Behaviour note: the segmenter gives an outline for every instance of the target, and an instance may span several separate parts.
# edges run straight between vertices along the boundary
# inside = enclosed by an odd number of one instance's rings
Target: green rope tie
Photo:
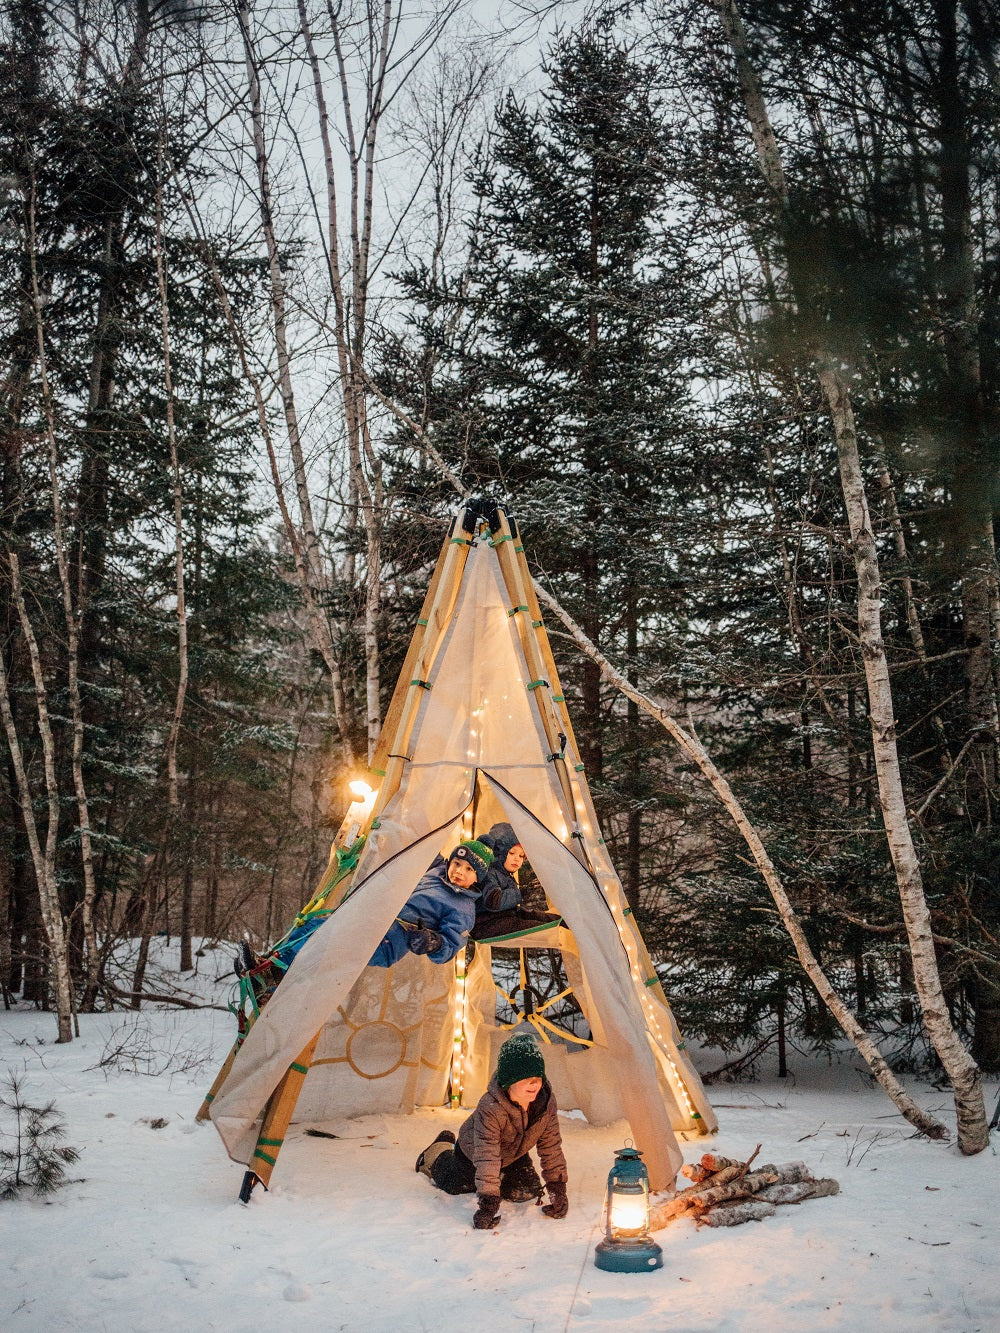
[[[623,916],[626,917],[632,915],[632,911],[631,907],[626,907],[623,912]],[[601,841],[603,842],[603,838]]]
[[[273,1167],[276,1163],[276,1156],[272,1157],[272,1156],[258,1149],[253,1153],[253,1158],[259,1158]]]
[[[381,820],[377,817],[372,820],[370,828],[373,830],[378,830],[381,826]]]
[[[259,1138],[257,1147],[267,1146],[280,1148],[283,1144],[283,1139]]]
[[[431,686],[429,682],[418,679],[413,679],[409,682],[411,686],[417,686],[426,690],[430,690]]]
[[[519,546],[515,546],[514,550],[517,553],[523,553],[524,549],[523,545]]]
[[[540,687],[548,687],[548,682],[543,679],[538,679],[528,684],[527,688],[530,692]]]
[[[429,624],[429,620],[421,618],[416,622],[420,626],[427,627]]]
[[[519,612],[528,612],[529,608],[524,605],[518,605],[511,608],[508,612],[508,618],[511,618]]]
[[[547,757],[547,762],[561,761],[565,762],[565,756],[561,753],[550,753]]]
[[[579,773],[584,771],[584,766],[582,763],[575,765],[574,771]]]
[[[677,1045],[677,1049],[679,1052],[686,1049],[686,1042],[682,1040]]]
[[[565,696],[561,694],[553,694],[552,698],[554,702],[561,703],[565,702]],[[537,624],[541,624],[541,622],[536,622]]]
[[[298,1063],[291,1063],[290,1069],[305,1075],[308,1073],[308,1066],[305,1066]]]
[[[386,774],[385,771],[377,769],[378,768],[370,767],[369,772],[377,776],[385,778]]]
[[[205,1095],[204,1100],[210,1104],[214,1100],[214,1095],[210,1092]]]
[[[452,538],[450,544],[454,544],[467,546],[471,546],[472,542],[472,539],[456,538]]]
[[[655,976],[645,980],[645,987],[651,987],[659,984],[659,978]]]
[[[539,620],[532,620],[532,627],[537,628],[543,628],[543,621]]]
[[[489,545],[495,548],[507,541],[514,541],[512,534],[504,534],[497,538],[490,540]]]
[[[703,1118],[699,1112],[695,1110],[696,1111],[692,1111],[692,1119],[696,1120],[700,1120]]]

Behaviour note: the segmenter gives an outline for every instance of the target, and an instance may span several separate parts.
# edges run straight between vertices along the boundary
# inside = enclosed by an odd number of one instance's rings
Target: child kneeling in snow
[[[554,1093],[545,1076],[544,1060],[536,1044],[526,1032],[509,1037],[500,1048],[496,1073],[471,1116],[462,1124],[457,1141],[451,1131],[444,1131],[417,1159],[416,1170],[427,1175],[436,1186],[450,1194],[478,1193],[478,1206],[472,1221],[475,1229],[489,1229],[498,1225],[501,1199],[519,1203],[539,1198],[543,1187],[528,1152],[535,1147],[550,1200],[543,1213],[559,1220],[568,1213],[567,1172]]]
[[[467,840],[459,843],[448,859],[438,857],[420,881],[392,924],[370,960],[369,966],[390,967],[408,952],[425,955],[434,963],[449,962],[467,941],[476,916],[476,903],[484,880],[493,858],[493,852],[481,841]]]

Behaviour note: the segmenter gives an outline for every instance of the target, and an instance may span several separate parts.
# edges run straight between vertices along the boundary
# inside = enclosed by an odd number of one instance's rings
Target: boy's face
[[[538,1077],[531,1077],[514,1082],[508,1090],[508,1095],[513,1102],[525,1109],[529,1107],[542,1089],[542,1079]]]
[[[519,843],[515,843],[507,854],[504,864],[505,870],[512,873],[518,871],[525,862],[526,856],[524,849]]]
[[[447,873],[449,881],[458,888],[470,888],[477,883],[477,872],[469,862],[458,858],[453,858],[448,862]]]

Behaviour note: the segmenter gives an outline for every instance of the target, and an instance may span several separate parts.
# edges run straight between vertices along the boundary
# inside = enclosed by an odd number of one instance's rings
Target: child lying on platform
[[[452,1195],[477,1192],[478,1206],[472,1220],[475,1229],[490,1229],[498,1225],[501,1199],[521,1203],[540,1198],[543,1187],[530,1156],[530,1149],[536,1148],[550,1201],[541,1211],[558,1220],[568,1213],[567,1168],[562,1146],[555,1096],[545,1076],[544,1059],[530,1035],[523,1031],[507,1039],[500,1048],[496,1073],[471,1116],[463,1123],[456,1142],[452,1131],[444,1131],[417,1158],[416,1170],[428,1176],[434,1185]]]
[[[402,908],[370,960],[369,966],[390,967],[407,953],[425,954],[435,963],[449,962],[464,944],[475,921],[476,904],[494,853],[484,844],[473,839],[459,843],[448,859],[438,856]],[[271,989],[276,986],[308,939],[328,918],[328,914],[317,913],[295,926],[286,939],[262,960],[256,960],[247,945],[235,961],[238,976],[257,975],[268,963],[267,978]]]
[[[493,862],[484,879],[481,897],[477,905],[477,919],[471,935],[475,940],[488,940],[520,933],[542,926],[561,924],[561,917],[556,914],[529,910],[524,907],[517,874],[527,858],[511,824],[502,822],[493,825],[480,840],[493,850]]]
[[[494,855],[482,841],[467,840],[459,843],[448,859],[438,857],[419,882],[370,960],[369,966],[390,967],[408,952],[426,956],[434,963],[449,962],[465,944],[476,917],[476,904]]]

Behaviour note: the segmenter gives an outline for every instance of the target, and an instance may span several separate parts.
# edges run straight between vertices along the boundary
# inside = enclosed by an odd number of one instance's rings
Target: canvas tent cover
[[[295,1115],[309,1121],[443,1103],[456,1076],[453,1056],[461,1047],[461,1104],[472,1107],[485,1087],[503,1030],[497,1027],[489,948],[478,946],[466,977],[464,957],[442,966],[411,954],[390,970],[364,966],[433,857],[501,818],[511,823],[550,902],[570,928],[547,931],[543,942],[562,947],[568,976],[590,1026],[593,1044],[546,1044],[546,1065],[561,1108],[579,1107],[592,1122],[603,1123],[625,1116],[646,1161],[654,1189],[672,1182],[681,1162],[674,1131],[711,1132],[716,1122],[652,970],[595,822],[588,789],[577,762],[570,764],[578,826],[574,831],[532,691],[532,683],[493,544],[475,541],[471,547],[453,610],[434,659],[409,741],[401,784],[373,826],[344,900],[305,945],[248,1034],[210,1114],[232,1158],[245,1163],[252,1157],[263,1107],[282,1076],[319,1030],[320,1034]]]

